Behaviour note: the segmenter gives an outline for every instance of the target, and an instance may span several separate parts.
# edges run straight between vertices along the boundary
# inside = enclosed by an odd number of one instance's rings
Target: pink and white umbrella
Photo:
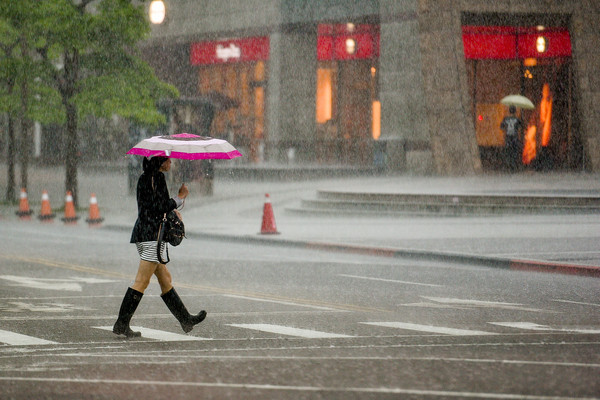
[[[243,156],[240,152],[233,147],[230,143],[225,140],[206,137],[185,133],[171,135],[155,136],[142,140],[126,153],[131,154],[149,157],[156,156],[164,156],[172,158],[188,160],[209,159],[230,159]]]

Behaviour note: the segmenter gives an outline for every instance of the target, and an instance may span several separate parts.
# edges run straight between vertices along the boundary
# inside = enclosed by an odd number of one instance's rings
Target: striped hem
[[[145,261],[159,263],[157,255],[157,249],[158,241],[147,241],[145,242],[136,242],[136,246],[141,259]],[[161,259],[166,260],[165,250],[166,248],[166,243],[161,241]]]

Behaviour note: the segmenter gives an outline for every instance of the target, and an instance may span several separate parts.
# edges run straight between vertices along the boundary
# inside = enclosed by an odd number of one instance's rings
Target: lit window
[[[547,49],[547,40],[546,38],[542,36],[538,36],[537,40],[536,41],[536,48],[539,53],[542,53],[546,51]]]
[[[354,54],[356,51],[356,42],[354,39],[350,38],[347,38],[345,43],[346,47],[346,52],[349,54]]]

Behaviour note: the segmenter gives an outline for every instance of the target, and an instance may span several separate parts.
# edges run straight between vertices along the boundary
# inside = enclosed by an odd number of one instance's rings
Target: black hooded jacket
[[[158,157],[148,160],[144,159],[144,172],[140,177],[137,184],[137,194],[138,216],[131,235],[130,243],[150,241],[156,241],[160,223],[164,214],[175,209],[178,205],[174,200],[170,198],[164,174],[158,170],[166,158]]]

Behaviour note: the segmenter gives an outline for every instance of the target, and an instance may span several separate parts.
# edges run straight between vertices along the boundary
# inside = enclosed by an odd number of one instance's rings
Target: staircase
[[[340,215],[391,216],[398,215],[427,216],[431,215],[450,216],[477,215],[524,214],[546,214],[595,213],[600,212],[600,196],[491,195],[481,194],[434,194],[370,193],[318,190],[314,199],[302,199],[299,207],[286,209],[287,213],[302,215]]]

